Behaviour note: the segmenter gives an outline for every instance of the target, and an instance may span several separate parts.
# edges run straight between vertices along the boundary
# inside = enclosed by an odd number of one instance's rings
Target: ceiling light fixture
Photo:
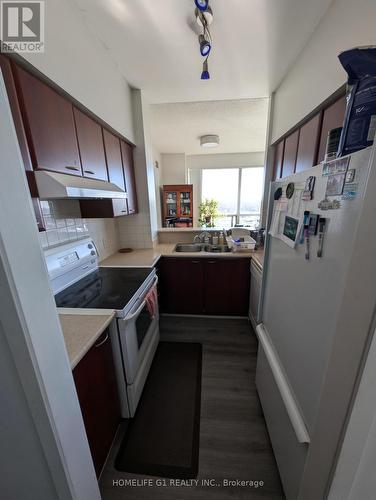
[[[203,67],[201,75],[201,80],[209,80],[210,78],[210,74],[208,70],[208,63],[207,59],[206,59],[203,64]]]
[[[204,11],[208,8],[209,0],[195,0],[195,3],[197,7],[200,11]]]
[[[201,147],[206,148],[211,148],[218,147],[219,145],[219,136],[217,135],[205,135],[200,137],[200,143]]]
[[[213,15],[212,10],[209,6],[209,1],[199,0],[195,0],[196,7],[195,10],[195,14],[197,22],[202,29],[202,33],[198,37],[199,41],[200,51],[201,56],[205,57],[201,74],[201,80],[210,80],[210,74],[208,68],[208,59],[211,52],[212,46],[212,39],[209,27],[213,20]]]
[[[199,37],[200,51],[202,56],[205,57],[209,54],[211,49],[211,45],[209,41],[205,39],[205,36],[201,34]]]
[[[199,9],[195,9],[196,23],[202,28],[207,27],[211,25],[213,21],[213,12],[210,6],[204,11],[200,11]]]

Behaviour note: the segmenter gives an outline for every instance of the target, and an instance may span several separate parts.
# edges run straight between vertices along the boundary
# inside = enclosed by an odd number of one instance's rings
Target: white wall
[[[177,184],[186,184],[186,156],[184,153],[180,154],[164,154],[162,153],[161,157],[163,173],[162,178],[162,184],[170,185]]]
[[[138,214],[118,218],[117,223],[121,247],[144,248],[151,248],[157,240],[158,221],[157,216],[157,201],[155,185],[155,172],[152,143],[150,139],[149,120],[149,105],[144,99],[142,91],[138,90],[132,90],[133,114],[133,118],[136,141],[137,146],[134,151],[135,172],[138,204]]]
[[[84,105],[131,141],[134,142],[134,135],[132,119],[131,89],[117,68],[104,47],[86,27],[79,11],[72,0],[49,0],[45,2],[46,8],[45,31],[45,52],[41,54],[24,54],[25,59]]]
[[[264,163],[264,152],[255,152],[251,153],[239,153],[217,154],[195,155],[187,156],[186,165],[188,169],[216,168],[237,167],[262,166]]]
[[[327,12],[293,66],[277,90],[275,96],[273,119],[272,142],[276,140],[304,117],[340,87],[347,79],[346,74],[339,62],[337,56],[342,51],[357,46],[375,44],[376,40],[375,32],[376,4],[375,0],[335,0]]]
[[[161,227],[162,223],[162,210],[163,212],[162,203],[162,193],[161,193],[163,182],[162,156],[154,145],[152,149],[153,153],[154,173],[155,182],[156,202],[157,214],[158,226]]]

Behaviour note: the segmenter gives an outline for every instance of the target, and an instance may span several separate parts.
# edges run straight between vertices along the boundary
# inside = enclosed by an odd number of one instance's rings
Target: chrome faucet
[[[209,243],[210,239],[210,233],[206,231],[203,232],[195,236],[193,241],[195,242],[193,243]]]

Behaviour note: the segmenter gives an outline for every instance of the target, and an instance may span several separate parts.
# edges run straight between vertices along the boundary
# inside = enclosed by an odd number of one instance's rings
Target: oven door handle
[[[139,307],[133,312],[131,311],[129,315],[124,318],[125,321],[130,321],[132,320],[139,315],[145,306],[146,304],[146,300],[143,300]],[[158,281],[158,276],[155,276],[154,280],[147,293],[155,286],[157,285]]]
[[[135,319],[133,318],[138,317],[145,306],[146,305],[146,301],[144,299],[141,304],[136,310],[135,312],[131,313],[127,316],[125,317],[125,321],[129,321]]]

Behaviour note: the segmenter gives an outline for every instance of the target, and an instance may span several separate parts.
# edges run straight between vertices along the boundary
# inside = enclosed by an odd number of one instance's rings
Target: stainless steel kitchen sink
[[[202,245],[200,244],[177,244],[175,247],[174,251],[177,252],[195,252],[193,253],[201,252],[202,250]]]
[[[231,249],[226,245],[205,245],[204,250],[204,251],[212,253],[227,253],[231,251]]]

